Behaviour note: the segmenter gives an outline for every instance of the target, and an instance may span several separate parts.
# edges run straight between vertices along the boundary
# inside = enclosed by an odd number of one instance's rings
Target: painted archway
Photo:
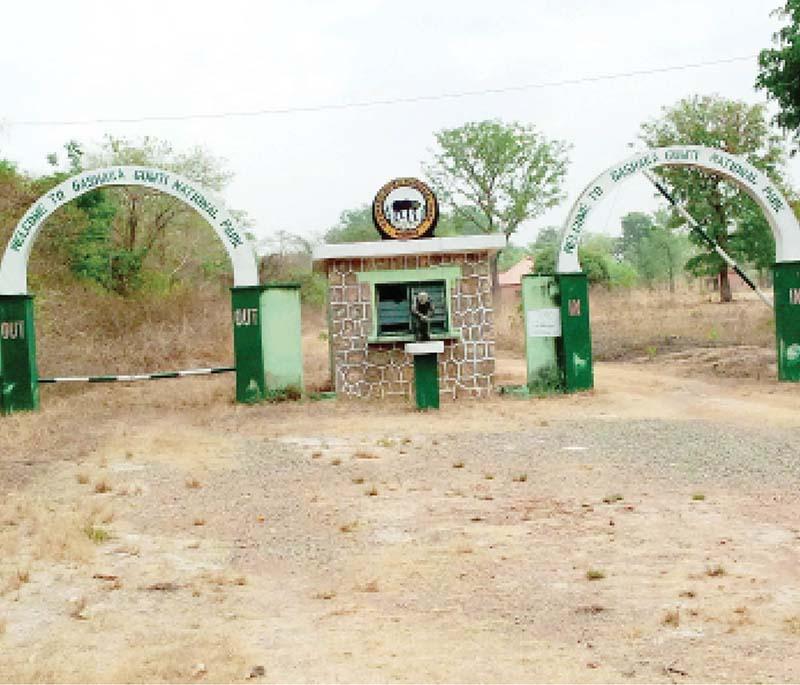
[[[0,264],[0,295],[22,295],[27,293],[27,266],[32,247],[46,219],[62,206],[88,192],[107,186],[141,186],[157,190],[179,199],[197,211],[212,227],[222,242],[232,263],[235,287],[258,285],[258,274],[256,256],[252,242],[221,202],[210,193],[193,182],[175,173],[161,169],[141,166],[116,166],[82,172],[64,181],[38,199],[25,214],[15,228]]]
[[[291,369],[268,381],[265,351],[266,329],[277,322],[264,316],[266,299],[270,299],[270,316],[278,321],[297,340],[290,348],[300,350],[299,295],[296,286],[268,286],[259,284],[256,253],[252,241],[235,219],[215,196],[179,174],[161,169],[142,166],[117,166],[82,172],[64,181],[38,199],[17,224],[0,263],[0,409],[3,413],[37,408],[39,403],[38,376],[36,357],[33,299],[27,288],[27,266],[32,247],[46,219],[61,206],[92,190],[109,186],[143,186],[171,195],[197,211],[213,229],[223,244],[232,264],[234,285],[232,289],[232,318],[236,375],[236,399],[241,402],[251,402],[266,398],[268,393],[281,390],[281,385],[302,385],[302,361],[294,359]]]
[[[608,168],[589,183],[572,207],[560,234],[560,248],[556,269],[557,273],[577,273],[581,271],[578,259],[578,247],[587,218],[593,210],[610,192],[640,172],[662,166],[690,166],[712,171],[732,181],[755,200],[764,213],[775,237],[777,262],[800,261],[800,225],[791,208],[780,192],[766,176],[743,158],[716,149],[699,146],[673,146],[653,149],[638,153]]]
[[[596,206],[614,189],[640,172],[662,166],[685,166],[699,168],[716,173],[732,182],[753,198],[763,212],[775,237],[776,247],[776,263],[774,267],[774,294],[779,380],[800,381],[800,225],[790,205],[771,181],[745,159],[717,149],[700,146],[672,146],[650,149],[636,154],[608,168],[589,183],[571,208],[560,234],[560,247],[556,267],[561,293],[563,363],[568,389],[585,389],[593,386],[588,308],[588,288],[578,260],[578,248],[587,219]]]

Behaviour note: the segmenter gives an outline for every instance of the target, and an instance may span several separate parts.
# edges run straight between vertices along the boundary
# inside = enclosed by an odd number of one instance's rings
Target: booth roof
[[[506,237],[502,234],[486,234],[462,236],[425,238],[409,240],[388,240],[320,245],[314,249],[312,255],[314,262],[323,262],[336,259],[375,258],[414,255],[427,255],[431,254],[484,252],[495,253],[506,246]]]

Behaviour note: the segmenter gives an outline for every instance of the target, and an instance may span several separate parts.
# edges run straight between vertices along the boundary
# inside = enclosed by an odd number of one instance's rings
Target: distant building
[[[531,257],[525,257],[519,262],[507,270],[498,274],[498,280],[500,288],[500,303],[501,307],[514,304],[520,302],[521,292],[521,282],[522,276],[531,273],[534,265],[534,259]]]

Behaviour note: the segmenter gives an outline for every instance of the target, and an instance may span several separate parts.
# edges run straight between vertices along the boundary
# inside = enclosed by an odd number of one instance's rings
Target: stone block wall
[[[335,392],[343,397],[378,398],[400,398],[413,396],[413,358],[404,351],[404,342],[368,343],[372,330],[372,285],[358,282],[358,272],[395,269],[423,269],[430,266],[456,265],[460,267],[462,276],[454,283],[450,303],[450,329],[460,333],[460,339],[444,340],[444,353],[439,355],[440,396],[444,398],[487,397],[492,393],[495,369],[495,342],[490,263],[488,252],[406,256],[370,259],[337,259],[327,262],[329,289],[330,322],[329,335]]]

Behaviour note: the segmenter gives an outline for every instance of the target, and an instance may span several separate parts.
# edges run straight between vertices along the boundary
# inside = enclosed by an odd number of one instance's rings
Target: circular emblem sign
[[[438,220],[438,203],[434,194],[426,184],[416,178],[401,178],[390,181],[378,191],[373,203],[373,222],[383,237],[403,240],[431,236]]]

